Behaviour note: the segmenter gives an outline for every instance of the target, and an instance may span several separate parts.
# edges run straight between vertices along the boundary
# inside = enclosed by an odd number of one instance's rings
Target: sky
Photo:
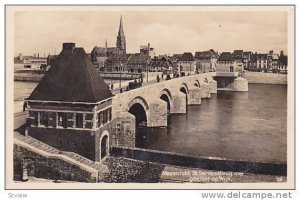
[[[57,53],[58,54],[61,50],[63,42],[75,42],[77,47],[84,47],[87,53],[90,53],[94,46],[104,46],[107,39],[109,46],[115,46],[119,25],[120,16],[123,15],[123,23],[128,53],[139,52],[139,46],[149,43],[154,48],[156,55],[190,52],[202,51],[210,49],[214,49],[219,52],[229,51],[231,52],[236,49],[241,49],[245,51],[262,52],[267,52],[272,49],[276,54],[282,50],[287,53],[287,13],[282,11],[249,11],[245,10],[241,11],[219,11],[174,9],[127,9],[120,8],[95,10],[95,9],[76,10],[72,9],[66,10],[42,10],[36,9],[15,11],[14,20],[14,41],[15,43],[14,54],[32,55],[39,52],[40,56]]]

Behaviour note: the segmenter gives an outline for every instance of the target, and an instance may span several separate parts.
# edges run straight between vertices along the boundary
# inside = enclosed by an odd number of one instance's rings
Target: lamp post
[[[147,83],[148,81],[148,75],[149,67],[148,69],[149,61],[150,60],[147,60],[146,65],[147,79]]]
[[[120,69],[122,65],[123,64],[119,63],[119,87],[121,90],[121,70]]]

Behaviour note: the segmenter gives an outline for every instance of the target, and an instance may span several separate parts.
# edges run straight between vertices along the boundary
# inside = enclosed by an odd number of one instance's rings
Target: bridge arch
[[[200,81],[199,80],[195,80],[194,86],[195,84],[195,86],[200,88],[201,84],[200,86]]]
[[[186,107],[188,104],[188,95],[189,91],[186,83],[182,83],[180,86],[180,91],[185,94],[186,98]]]
[[[135,116],[135,146],[138,147],[143,147],[145,142],[144,140],[145,140],[147,134],[147,130],[144,128],[147,127],[147,119],[148,115],[147,114],[149,107],[149,106],[146,100],[142,97],[138,96],[139,97],[135,97],[133,100],[132,99],[128,105],[128,112]]]
[[[160,97],[159,98],[167,103],[167,114],[170,114],[171,112],[171,108],[173,105],[171,92],[167,89],[166,88],[162,90],[160,94]]]
[[[136,97],[130,101],[128,105],[128,109],[130,109],[133,105],[137,103],[141,105],[145,110],[146,112],[149,108],[149,106],[147,102],[143,97],[139,96]]]

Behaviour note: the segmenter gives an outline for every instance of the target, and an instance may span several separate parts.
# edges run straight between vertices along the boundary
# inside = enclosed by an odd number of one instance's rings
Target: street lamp
[[[120,68],[122,67],[122,63],[120,61],[119,66],[119,87],[121,90],[121,72]]]
[[[149,69],[148,64],[149,66],[149,60],[147,60],[146,65],[147,79],[147,83],[148,81],[148,73]]]

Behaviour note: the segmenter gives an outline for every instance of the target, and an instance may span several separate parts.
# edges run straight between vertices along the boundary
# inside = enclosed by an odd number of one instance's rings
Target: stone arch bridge
[[[136,89],[115,95],[112,102],[112,113],[113,121],[112,119],[111,146],[128,147],[135,147],[136,127],[163,127],[167,126],[169,114],[175,114],[186,113],[187,105],[201,105],[201,98],[210,98],[211,93],[217,93],[217,82],[213,78],[216,73],[210,73],[198,74],[164,81]]]

